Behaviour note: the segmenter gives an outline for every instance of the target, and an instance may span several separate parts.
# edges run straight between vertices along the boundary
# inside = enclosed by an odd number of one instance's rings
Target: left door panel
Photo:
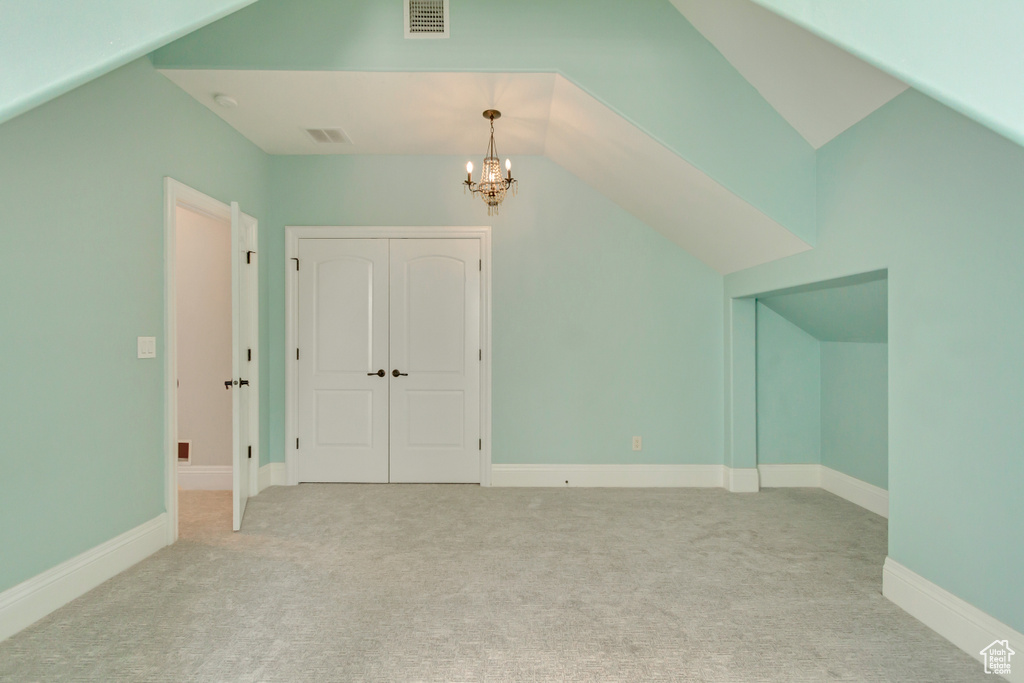
[[[389,369],[389,272],[388,240],[360,240],[302,239],[300,245],[298,345],[299,443],[299,482],[353,482],[384,483],[389,481],[388,378],[377,373]]]

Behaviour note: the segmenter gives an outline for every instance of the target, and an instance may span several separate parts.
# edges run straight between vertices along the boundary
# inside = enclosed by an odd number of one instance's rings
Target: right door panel
[[[480,392],[480,241],[472,239],[394,239],[390,241],[390,362],[390,482],[476,483],[480,482]]]

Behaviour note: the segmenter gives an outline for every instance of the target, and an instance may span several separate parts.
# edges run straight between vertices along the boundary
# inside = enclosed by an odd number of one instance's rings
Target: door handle
[[[378,371],[374,372],[367,373],[368,376],[374,376],[383,377],[387,374],[386,373],[384,369],[379,369]]]
[[[249,385],[249,381],[240,378],[238,381],[238,385],[241,386],[247,386]]]
[[[402,376],[406,376],[409,374],[407,373],[402,373],[397,369],[392,370],[392,375],[397,378],[397,377]]]
[[[229,380],[228,380],[224,382],[225,388],[226,390],[230,390],[230,389],[233,385],[237,384],[237,381]]]

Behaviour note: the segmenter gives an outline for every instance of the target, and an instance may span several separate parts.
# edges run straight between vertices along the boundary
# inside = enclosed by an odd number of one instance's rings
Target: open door
[[[254,462],[258,462],[258,450],[255,435],[258,431],[258,365],[256,353],[257,327],[257,301],[256,220],[242,213],[236,201],[231,203],[232,273],[232,376],[231,381],[233,426],[233,530],[240,529],[247,501],[255,483]]]

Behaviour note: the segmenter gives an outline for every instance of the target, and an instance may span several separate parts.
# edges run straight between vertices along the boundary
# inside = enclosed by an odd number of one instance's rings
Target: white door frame
[[[164,177],[164,387],[165,505],[168,515],[167,544],[171,544],[178,539],[178,484],[177,441],[178,437],[177,384],[178,371],[176,298],[177,240],[176,209],[181,207],[231,225],[231,207],[169,177]],[[250,425],[256,425],[256,429],[251,429],[254,451],[259,454],[259,379],[257,370],[250,379]],[[257,494],[258,456],[249,462],[249,496]],[[253,341],[254,367],[258,367],[258,334]],[[258,312],[258,285],[251,296],[251,304]],[[245,219],[255,222],[253,218],[242,213]],[[232,282],[233,291],[237,291],[237,282]]]
[[[298,337],[298,272],[299,240],[305,238],[342,239],[346,238],[419,239],[467,238],[480,240],[481,266],[481,320],[480,340],[483,356],[480,378],[480,431],[482,439],[480,481],[482,486],[491,486],[491,226],[286,226],[285,231],[286,248],[285,303],[286,332],[285,363],[286,418],[285,423],[285,457],[288,485],[296,485],[298,481],[298,460],[295,446],[298,435],[298,370],[295,355]]]

